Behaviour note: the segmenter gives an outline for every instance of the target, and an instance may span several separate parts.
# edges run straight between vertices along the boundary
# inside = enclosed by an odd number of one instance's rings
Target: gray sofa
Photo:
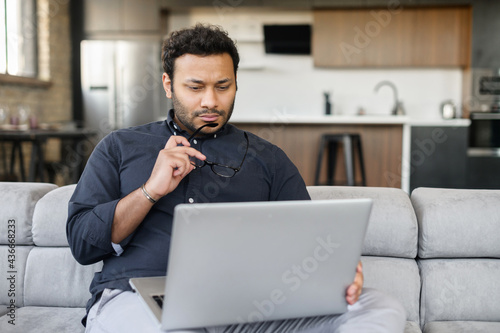
[[[397,298],[407,311],[406,332],[500,332],[500,191],[488,190],[459,190],[420,188],[415,190],[410,197],[402,190],[387,188],[317,186],[308,188],[313,199],[335,199],[365,197],[374,198],[374,203],[363,251],[365,286],[377,288]],[[88,287],[94,274],[102,265],[81,266],[72,258],[65,235],[67,204],[75,185],[59,187],[52,184],[0,182],[0,283],[0,332],[84,332],[80,320],[84,314],[84,307],[89,297]]]

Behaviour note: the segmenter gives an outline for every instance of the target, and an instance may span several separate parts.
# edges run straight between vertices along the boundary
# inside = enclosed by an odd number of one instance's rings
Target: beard
[[[197,110],[190,112],[186,106],[176,97],[175,93],[172,92],[172,99],[175,118],[178,121],[188,129],[189,131],[194,132],[201,125],[195,125],[194,120],[198,117],[204,114],[218,114],[223,120],[218,122],[217,130],[224,126],[229,120],[233,112],[235,101],[234,97],[231,105],[227,111],[225,110],[211,109]],[[200,132],[202,133],[206,130],[204,129]]]

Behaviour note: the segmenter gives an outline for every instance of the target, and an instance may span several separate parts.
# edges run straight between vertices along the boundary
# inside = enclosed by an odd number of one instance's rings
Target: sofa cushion
[[[424,258],[455,257],[495,257],[500,258],[500,190],[467,190],[447,189],[419,188],[412,192],[411,199],[419,222],[419,257]]]
[[[364,287],[374,288],[394,297],[402,304],[406,312],[408,322],[409,321],[419,322],[420,275],[415,260],[411,259],[380,257],[363,256],[361,259],[363,264],[364,282]]]
[[[16,314],[15,327],[7,322],[11,319],[4,316],[0,318],[0,332],[5,333],[15,332],[32,333],[44,332],[73,333],[84,332],[85,328],[81,323],[81,319],[85,314],[85,308],[69,308],[47,307],[30,307],[17,308]]]
[[[33,244],[31,227],[34,208],[37,201],[48,192],[58,187],[54,184],[34,183],[20,183],[0,182],[0,202],[2,206],[0,210],[0,244],[4,245],[8,245],[8,237],[12,232],[12,227],[6,222],[10,220],[15,220],[15,237],[16,245],[29,245]]]
[[[102,263],[86,266],[79,265],[71,254],[69,247],[54,248],[46,247],[34,247],[28,256],[25,283],[24,306],[49,306],[72,307],[84,307],[90,297],[89,287],[95,272],[101,269]]]
[[[70,185],[58,188],[48,193],[39,200],[35,207],[33,215],[33,224],[32,228],[34,244],[38,246],[69,246],[66,235],[66,224],[68,213],[68,203],[75,189],[76,185]]]
[[[444,333],[471,332],[492,333],[496,333],[500,332],[500,322],[490,322],[468,321],[442,321],[440,322],[433,322],[426,324],[424,329],[424,333]]]
[[[500,274],[500,260],[496,259],[427,259],[418,261],[422,282],[420,315],[422,324],[435,321],[500,321],[500,283],[498,283]]]
[[[405,327],[404,333],[422,333],[422,332],[418,323],[413,321],[407,321]]]
[[[372,210],[362,252],[363,255],[384,256],[389,256],[407,258],[415,258],[417,254],[417,248],[418,230],[416,217],[409,198],[405,192],[399,189],[391,188],[357,187],[335,186],[309,186],[308,189],[312,199],[336,199],[359,198],[373,198],[373,203]]]
[[[33,246],[20,246],[10,247],[2,245],[0,248],[0,270],[1,274],[0,283],[0,314],[7,312],[6,306],[11,304],[11,300],[13,300],[14,304],[19,307],[24,305],[24,283],[26,266],[28,255]],[[9,251],[14,249],[13,255],[15,256],[14,261],[10,262],[8,260]]]

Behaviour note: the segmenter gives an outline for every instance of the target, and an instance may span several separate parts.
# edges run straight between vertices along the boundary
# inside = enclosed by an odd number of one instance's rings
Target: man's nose
[[[218,102],[216,92],[212,89],[206,89],[202,98],[201,103],[201,107],[205,109],[214,109],[218,107]]]

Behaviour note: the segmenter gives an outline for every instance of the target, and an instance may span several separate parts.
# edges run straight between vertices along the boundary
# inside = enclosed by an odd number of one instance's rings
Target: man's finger
[[[191,157],[194,157],[200,160],[205,160],[206,158],[207,157],[197,150],[193,148],[189,148],[190,144],[187,139],[181,136],[171,136],[169,140],[167,142],[165,146],[165,149],[172,149],[178,147],[182,148],[183,146],[187,148],[189,149],[184,149],[184,153],[185,153]]]
[[[184,137],[180,136],[171,136],[167,142],[165,146],[165,149],[172,148],[177,147],[175,146],[182,145],[188,147],[190,146],[190,144],[188,140]]]

